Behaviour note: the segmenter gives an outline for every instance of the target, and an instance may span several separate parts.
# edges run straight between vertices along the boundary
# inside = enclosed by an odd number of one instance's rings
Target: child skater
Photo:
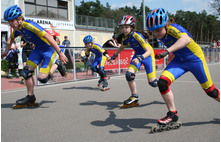
[[[178,114],[177,110],[175,106],[173,93],[170,89],[170,85],[177,79],[184,74],[189,71],[194,75],[199,82],[206,93],[206,94],[214,99],[219,102],[220,100],[220,92],[214,85],[209,73],[206,62],[203,52],[201,48],[193,39],[189,32],[185,29],[179,25],[174,23],[174,20],[169,18],[164,8],[158,8],[151,11],[148,15],[146,19],[146,26],[148,30],[152,31],[155,37],[163,42],[166,47],[167,45],[167,50],[161,54],[157,55],[159,59],[163,58],[169,54],[169,53],[173,53],[175,56],[162,73],[159,79],[158,84],[159,90],[165,102],[168,109],[167,115],[161,119],[158,120],[158,124],[165,126],[178,121]]]
[[[146,34],[145,37],[140,33],[135,31],[135,18],[130,15],[126,15],[121,18],[119,22],[119,26],[121,26],[122,31],[124,35],[123,40],[122,38],[121,46],[114,54],[111,58],[110,62],[114,63],[113,62],[118,55],[126,46],[130,46],[135,51],[135,55],[133,57],[127,70],[125,75],[132,95],[128,99],[124,101],[123,105],[121,105],[121,108],[125,108],[137,106],[138,104],[138,96],[136,87],[135,76],[136,73],[140,68],[142,64],[144,65],[146,72],[149,85],[153,87],[157,87],[157,83],[155,65],[155,60],[153,48],[151,46],[146,40],[148,38]]]
[[[103,82],[102,90],[105,91],[109,90],[108,84],[107,80],[108,80],[106,73],[104,70],[104,66],[107,59],[107,58],[110,59],[109,55],[108,55],[107,51],[104,50],[100,45],[93,42],[93,39],[91,35],[88,35],[84,37],[83,42],[84,42],[86,47],[86,53],[85,51],[86,56],[85,60],[87,60],[91,52],[95,54],[95,58],[93,62],[91,67],[92,71],[96,72],[100,75],[100,79],[97,86],[100,87]],[[99,64],[99,69],[98,67]]]
[[[4,15],[4,20],[9,22],[9,24],[14,30],[10,37],[8,38],[5,52],[1,54],[1,58],[2,58],[7,55],[8,52],[11,45],[14,41],[14,39],[18,36],[22,36],[29,41],[35,44],[35,48],[30,55],[25,67],[23,69],[21,73],[25,80],[27,89],[27,93],[28,95],[24,98],[17,100],[16,103],[17,106],[25,106],[29,104],[34,104],[36,100],[36,98],[34,94],[34,79],[32,75],[34,71],[38,64],[42,63],[40,70],[39,69],[38,80],[42,83],[47,83],[47,81],[51,78],[50,74],[56,70],[51,70],[51,66],[53,62],[55,55],[58,54],[60,58],[60,59],[55,62],[58,66],[59,73],[60,72],[65,72],[62,64],[66,64],[68,60],[66,56],[62,53],[59,47],[56,42],[51,35],[48,34],[41,26],[36,23],[32,21],[24,20],[24,18],[22,15],[22,10],[16,5],[14,5],[5,10]]]

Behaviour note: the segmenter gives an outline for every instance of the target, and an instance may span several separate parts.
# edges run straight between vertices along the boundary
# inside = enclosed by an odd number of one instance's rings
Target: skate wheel
[[[105,90],[103,87],[102,91],[106,91],[111,89],[110,88],[106,88]]]
[[[152,126],[152,127],[150,131],[150,133],[154,133],[157,132],[157,125],[156,125]]]

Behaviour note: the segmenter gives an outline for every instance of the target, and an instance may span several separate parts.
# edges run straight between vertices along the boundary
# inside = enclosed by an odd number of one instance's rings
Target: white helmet
[[[126,15],[124,16],[120,19],[119,23],[120,27],[122,25],[135,25],[135,18],[133,16],[129,15]]]

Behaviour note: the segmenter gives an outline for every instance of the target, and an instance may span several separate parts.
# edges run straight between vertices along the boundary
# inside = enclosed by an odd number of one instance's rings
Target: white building
[[[75,10],[75,0],[1,0],[1,38],[3,42],[10,36],[11,30],[7,22],[3,18],[5,10],[9,7],[16,4],[22,9],[24,18],[27,20],[32,20],[36,22],[44,28],[49,29],[53,28],[56,32],[60,33],[60,37],[61,44],[64,39],[64,36],[67,36],[71,43],[70,47],[80,47],[84,46],[83,41],[84,36],[91,34],[94,39],[94,42],[102,45],[107,40],[111,38],[114,32],[114,20],[96,17],[92,17],[79,15],[76,15]],[[1,45],[4,46],[4,44]]]

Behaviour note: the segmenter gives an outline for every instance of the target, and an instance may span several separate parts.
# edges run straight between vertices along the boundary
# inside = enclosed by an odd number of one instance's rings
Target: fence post
[[[35,75],[35,83],[37,87],[39,84],[37,77],[39,72],[39,64],[34,71]]]
[[[73,48],[73,70],[74,76],[74,80],[76,80],[76,70],[75,57],[75,48]]]
[[[120,66],[120,52],[118,55],[118,73],[120,76],[121,71]]]

